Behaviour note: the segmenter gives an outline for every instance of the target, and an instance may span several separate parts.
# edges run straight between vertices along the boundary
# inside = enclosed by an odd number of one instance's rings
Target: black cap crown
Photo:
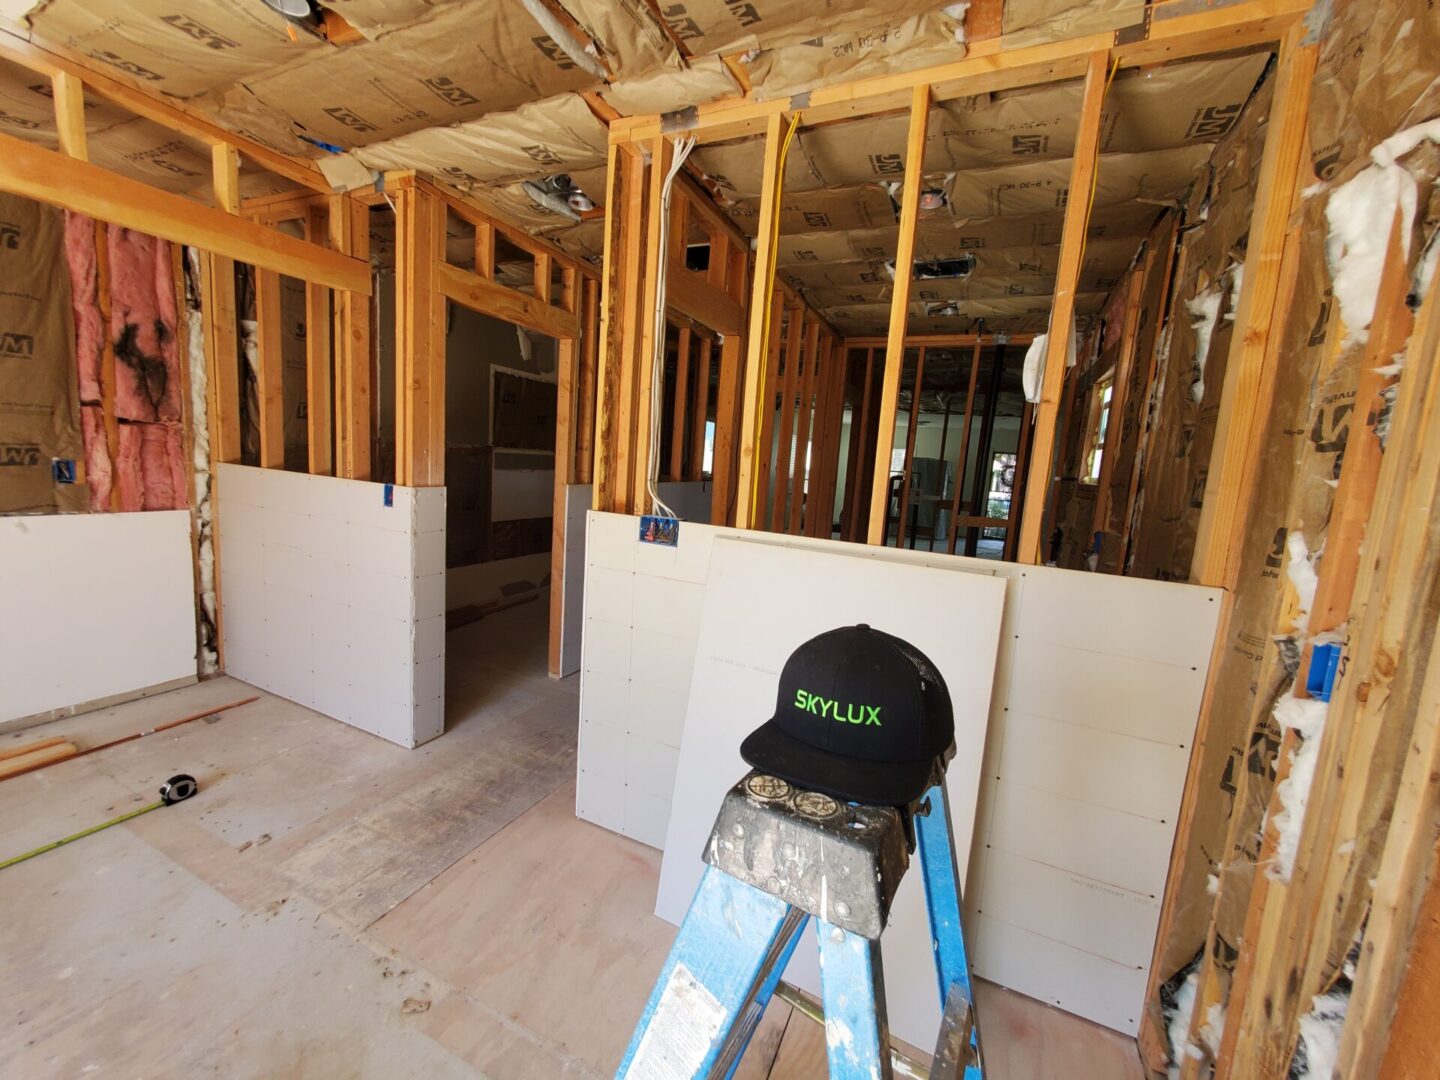
[[[743,741],[740,754],[753,766],[807,788],[852,801],[884,805],[903,805],[920,797],[929,784],[936,758],[946,751],[954,739],[952,704],[943,677],[925,655],[904,640],[863,625],[831,630],[802,644],[788,659],[781,673],[775,715]]]

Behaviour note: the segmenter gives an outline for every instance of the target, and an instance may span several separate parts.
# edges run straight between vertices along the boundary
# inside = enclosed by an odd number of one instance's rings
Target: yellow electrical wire
[[[757,514],[759,465],[763,457],[768,459],[768,451],[763,456],[758,444],[763,425],[763,409],[770,353],[769,343],[773,305],[773,293],[776,270],[778,237],[780,232],[780,201],[782,194],[786,159],[801,117],[797,111],[792,116],[778,155],[774,188],[775,211],[770,229],[769,262],[765,268],[764,313],[761,329],[762,359],[756,391],[756,407],[750,436],[755,449],[749,518],[744,527],[753,527]]]

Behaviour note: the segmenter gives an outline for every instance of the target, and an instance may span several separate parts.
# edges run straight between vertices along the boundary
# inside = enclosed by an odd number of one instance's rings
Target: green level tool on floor
[[[60,847],[82,838],[171,804],[190,798],[198,789],[197,781],[187,774],[177,774],[165,782],[159,790],[161,798],[157,801],[71,835],[41,846],[0,863],[0,870],[4,869]]]

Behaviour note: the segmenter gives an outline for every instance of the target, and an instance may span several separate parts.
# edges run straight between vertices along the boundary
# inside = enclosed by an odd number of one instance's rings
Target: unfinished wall
[[[445,489],[405,487],[235,465],[220,465],[216,484],[224,649],[228,674],[406,747],[417,746],[444,731]]]
[[[1180,249],[1158,361],[1147,435],[1146,463],[1136,496],[1128,574],[1139,577],[1188,581],[1237,305],[1274,80],[1261,86],[1233,130],[1219,144],[1182,209]]]
[[[968,894],[977,973],[1118,1029],[1137,1030],[1176,818],[1219,607],[1217,590],[854,545],[693,524],[683,525],[677,550],[639,544],[633,516],[589,514],[577,814],[656,847],[664,844],[713,541],[721,537],[919,565],[940,573],[1001,574],[1009,580],[1000,656],[988,728],[977,838]],[[964,616],[938,610],[917,615],[932,621]],[[1097,644],[1097,627],[1103,619],[1107,636]]]
[[[194,681],[196,674],[196,636],[189,514],[181,510],[143,514],[53,515],[0,518],[0,596],[4,596],[4,618],[0,620],[0,723],[103,702],[107,698]]]

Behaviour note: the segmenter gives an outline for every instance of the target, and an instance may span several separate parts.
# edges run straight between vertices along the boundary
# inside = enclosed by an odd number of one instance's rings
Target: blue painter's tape
[[[1306,680],[1306,691],[1311,698],[1324,702],[1330,701],[1337,673],[1341,650],[1338,643],[1314,645]]]
[[[389,483],[383,484],[383,505],[387,507],[393,507],[394,503],[394,485]]]

